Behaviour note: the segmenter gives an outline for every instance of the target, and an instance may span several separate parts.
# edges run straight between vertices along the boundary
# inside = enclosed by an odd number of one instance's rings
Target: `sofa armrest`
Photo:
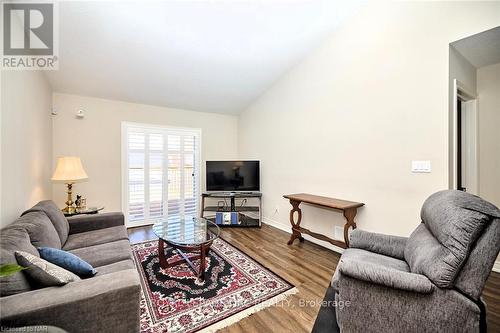
[[[390,288],[397,289],[425,294],[429,294],[434,290],[434,286],[430,280],[424,275],[407,272],[391,268],[360,260],[341,260],[339,267],[340,273],[355,279],[364,281],[379,285],[385,286]]]
[[[349,248],[357,248],[384,255],[399,259],[404,259],[404,250],[408,238],[404,237],[374,233],[356,229],[350,234]]]
[[[79,215],[68,218],[70,228],[69,230],[69,234],[74,234],[117,226],[124,225],[124,217],[123,213],[119,212],[112,212],[108,213],[86,215]]]
[[[139,332],[140,292],[141,288],[137,271],[129,269],[70,283],[60,287],[49,287],[0,298],[1,320],[2,326],[13,327],[31,325],[52,325],[66,330],[70,332],[105,332],[111,327],[118,332]]]

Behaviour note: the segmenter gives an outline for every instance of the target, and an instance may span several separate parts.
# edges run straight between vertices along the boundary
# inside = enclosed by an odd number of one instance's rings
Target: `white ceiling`
[[[102,2],[91,1],[59,3],[59,71],[46,72],[54,91],[200,111],[224,113],[237,113],[242,111],[324,39],[337,26],[361,7],[362,1],[315,0],[213,1],[148,1]]]
[[[500,26],[460,40],[452,43],[456,50],[460,53],[474,66],[478,68],[498,63],[500,63]]]

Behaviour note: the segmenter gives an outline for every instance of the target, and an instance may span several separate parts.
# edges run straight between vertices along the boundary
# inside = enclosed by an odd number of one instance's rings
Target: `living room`
[[[398,2],[273,0],[269,1],[120,1],[2,2],[2,47],[0,144],[0,238],[2,274],[0,280],[1,330],[57,332],[268,332],[366,332],[385,331],[494,332],[500,329],[500,131],[500,2]]]

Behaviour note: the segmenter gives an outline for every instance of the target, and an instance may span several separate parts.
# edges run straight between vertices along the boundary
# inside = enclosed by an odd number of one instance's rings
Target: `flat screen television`
[[[206,161],[206,191],[222,191],[249,192],[260,191],[260,168],[259,161]]]

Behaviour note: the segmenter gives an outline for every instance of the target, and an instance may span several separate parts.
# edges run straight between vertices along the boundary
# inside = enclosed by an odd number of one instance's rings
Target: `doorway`
[[[454,81],[453,134],[454,148],[453,161],[454,165],[453,188],[478,195],[479,193],[478,182],[478,119],[477,100],[476,96],[459,81],[455,79]]]

